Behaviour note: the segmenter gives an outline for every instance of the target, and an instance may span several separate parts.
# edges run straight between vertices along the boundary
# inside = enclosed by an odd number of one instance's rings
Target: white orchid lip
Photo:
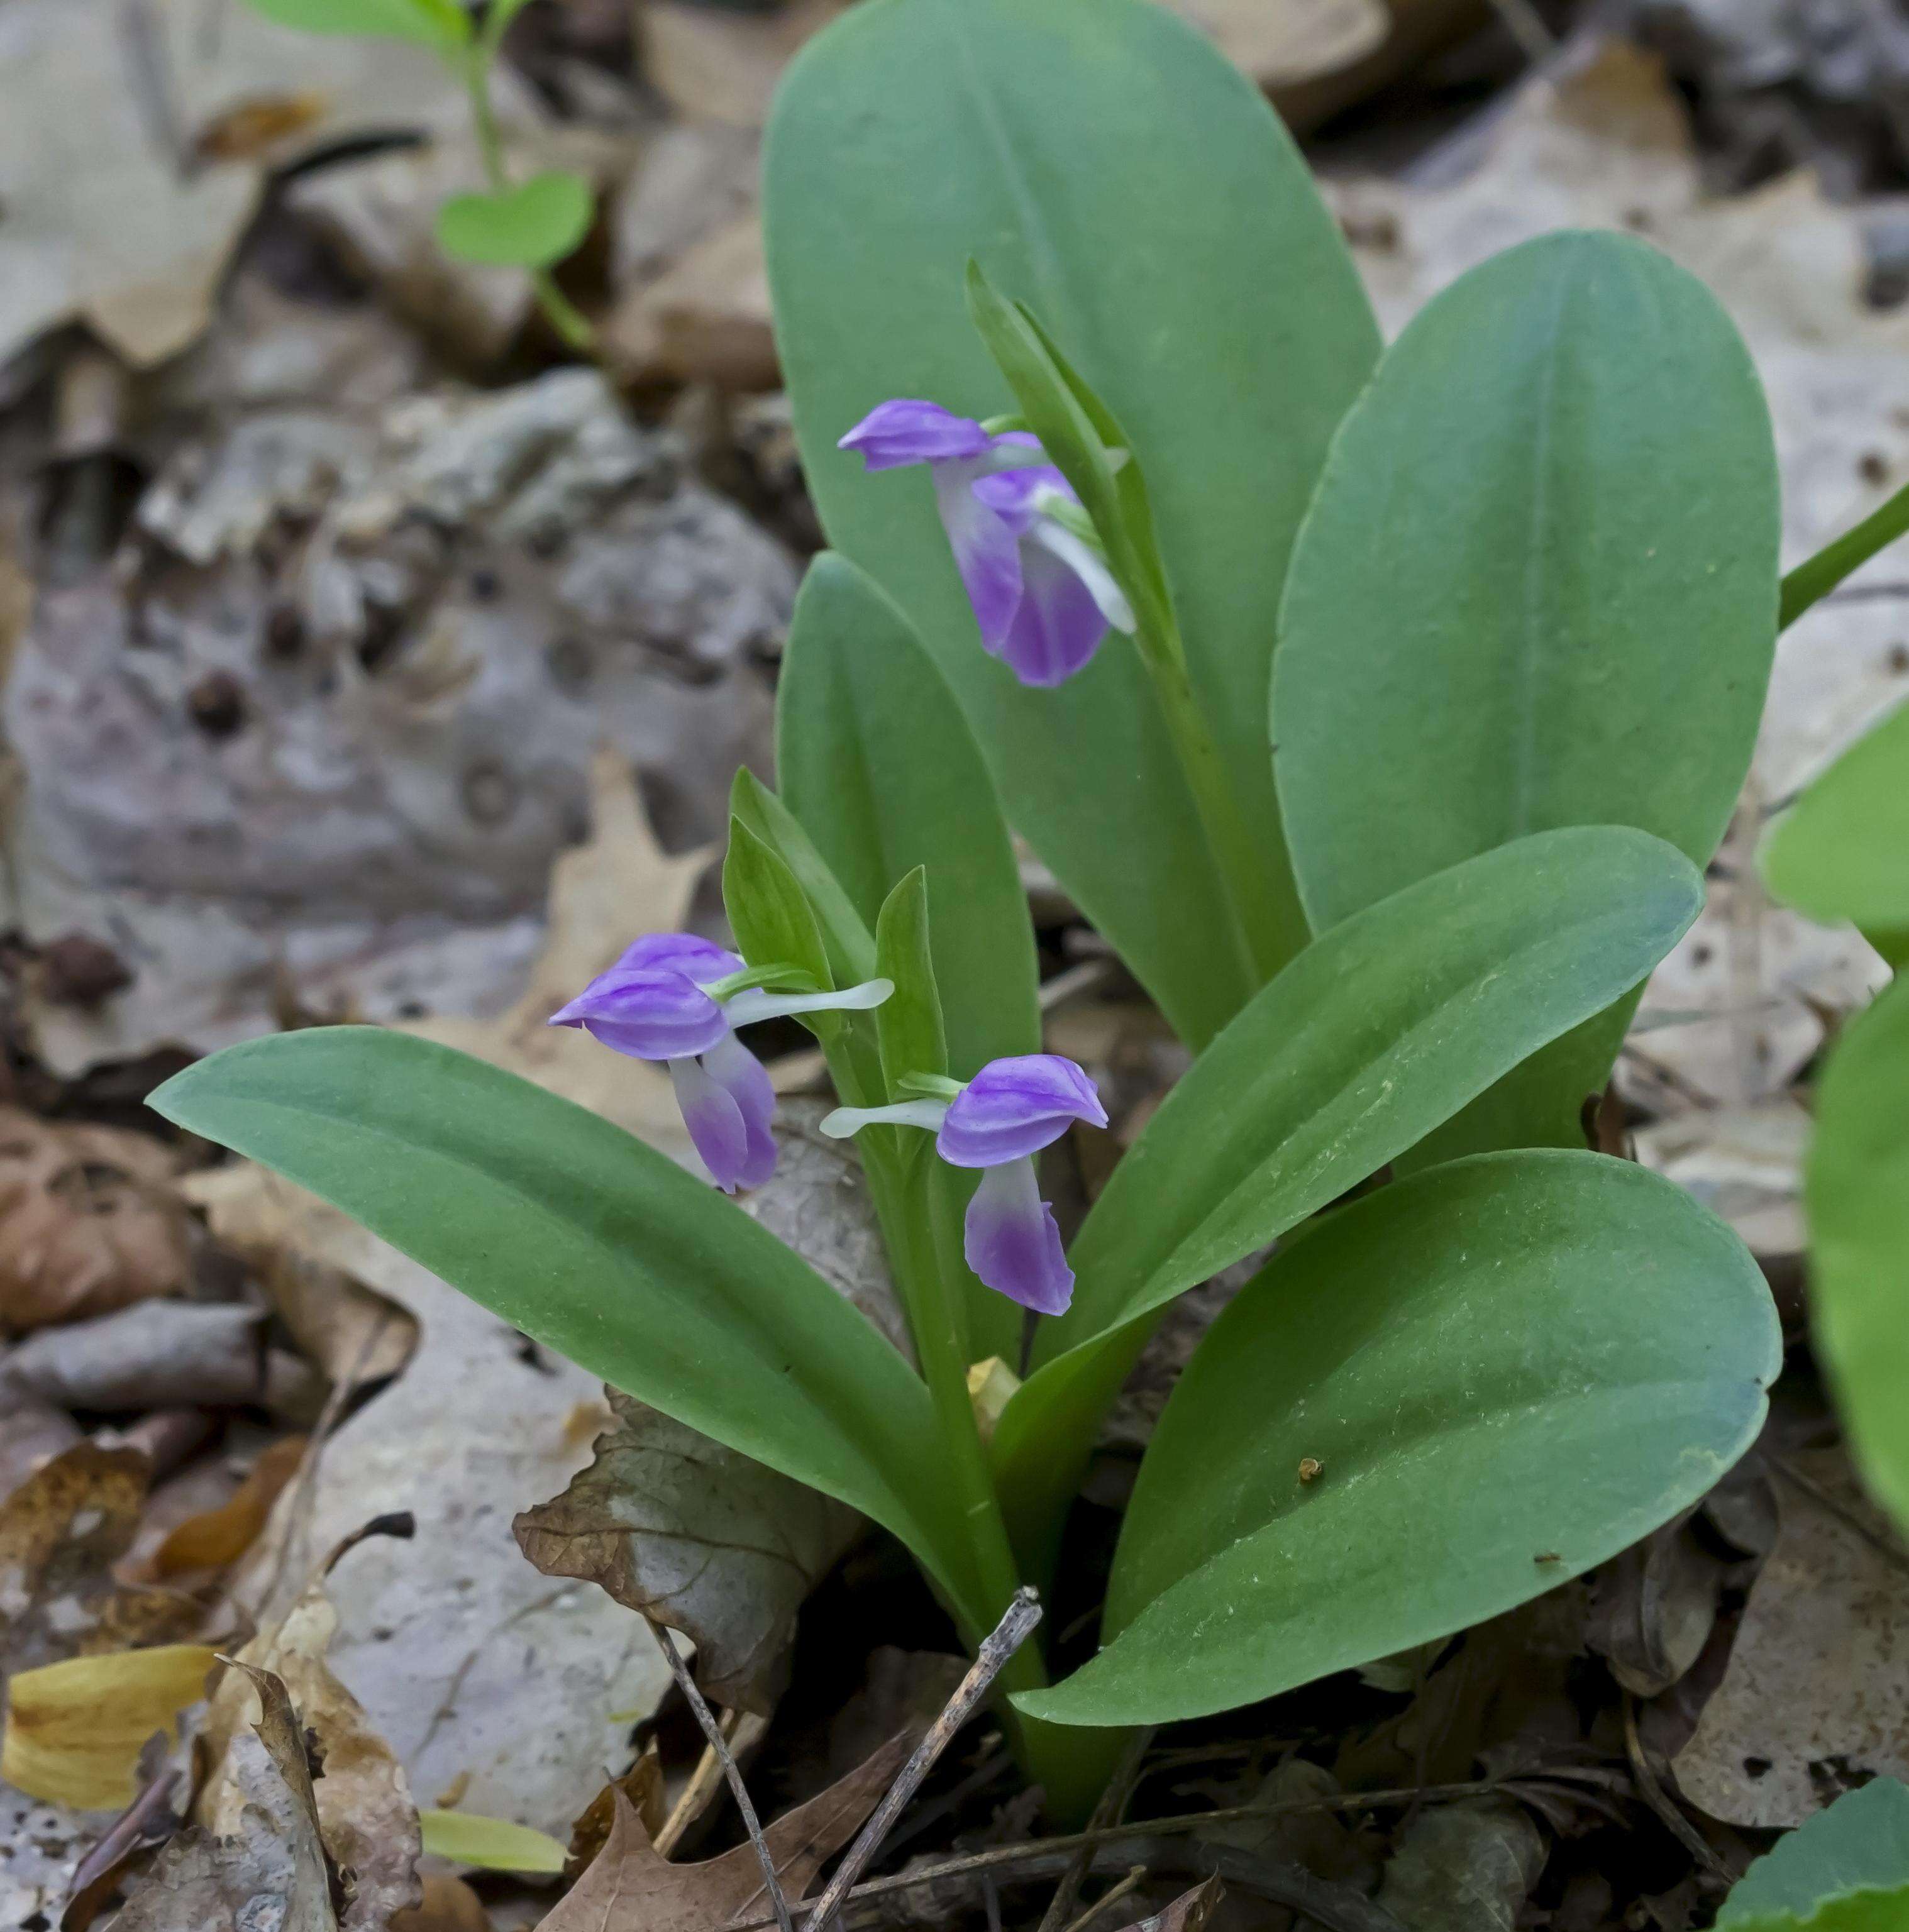
[[[879,1006],[893,994],[895,983],[887,978],[876,978],[852,987],[830,992],[803,994],[780,994],[755,988],[739,992],[722,1002],[722,1012],[731,1026],[743,1026],[770,1019],[824,1011],[868,1010]]]
[[[950,1102],[921,1099],[906,1100],[876,1108],[836,1108],[820,1122],[820,1131],[828,1137],[840,1139],[851,1138],[863,1127],[872,1125],[893,1125],[911,1126],[938,1133],[947,1112]]]

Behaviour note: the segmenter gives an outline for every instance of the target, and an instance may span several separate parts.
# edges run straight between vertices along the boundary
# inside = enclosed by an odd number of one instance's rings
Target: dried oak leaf
[[[169,1188],[178,1163],[171,1151],[152,1137],[101,1126],[50,1124],[15,1108],[0,1108],[0,1335],[110,1312],[146,1298],[178,1292],[190,1273],[188,1220]]]
[[[169,1590],[122,1586],[111,1570],[134,1539],[150,1478],[148,1460],[136,1449],[107,1449],[83,1441],[41,1466],[0,1504],[0,1677],[63,1659],[176,1641],[194,1633],[201,1619],[201,1608],[192,1598]]]
[[[576,1886],[540,1924],[536,1932],[716,1932],[765,1899],[763,1874],[754,1846],[746,1842],[711,1860],[674,1864],[659,1853],[636,1810],[619,1790],[610,1839]],[[802,1896],[826,1858],[848,1840],[881,1798],[911,1747],[905,1732],[891,1740],[854,1772],[766,1828],[764,1835],[785,1895]]]
[[[237,1836],[250,1798],[244,1781],[245,1760],[233,1754],[245,1738],[254,1687],[262,1676],[281,1684],[317,1763],[313,1801],[323,1849],[340,1875],[344,1900],[341,1932],[383,1932],[395,1914],[422,1903],[420,1825],[404,1768],[325,1660],[338,1620],[320,1576],[308,1588],[278,1627],[258,1634],[237,1655],[238,1666],[216,1684],[198,1744],[212,1767],[195,1808],[195,1818],[218,1838]]]
[[[1216,1874],[1178,1896],[1159,1912],[1128,1928],[1127,1932],[1202,1932],[1225,1898],[1223,1883]]]
[[[635,1808],[646,1832],[654,1840],[662,1831],[668,1811],[664,1777],[659,1753],[653,1741],[623,1777],[608,1781],[573,1824],[565,1870],[566,1881],[574,1883],[607,1843],[616,1815],[618,1793]]]
[[[785,1684],[788,1648],[796,1617],[810,1589],[859,1535],[862,1520],[855,1510],[704,1436],[619,1391],[608,1391],[617,1426],[598,1438],[593,1460],[557,1498],[518,1514],[512,1527],[525,1555],[544,1574],[595,1582],[620,1603],[687,1635],[698,1646],[700,1679],[710,1697],[728,1706],[767,1714]]]
[[[338,1932],[311,1776],[298,1718],[283,1682],[274,1673],[240,1663],[227,1676],[255,1693],[261,1714],[232,1735],[221,1768],[232,1798],[224,1809],[229,1834],[195,1824],[165,1846],[149,1870],[137,1881],[115,1924],[115,1932]]]

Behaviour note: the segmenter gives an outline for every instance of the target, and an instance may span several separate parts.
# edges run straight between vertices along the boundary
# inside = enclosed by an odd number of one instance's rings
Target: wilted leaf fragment
[[[480,1869],[552,1874],[563,1871],[567,1858],[565,1847],[547,1834],[511,1821],[441,1809],[426,1809],[419,1814],[423,1850],[428,1854]]]
[[[1829,1903],[1864,1892],[1892,1900],[1904,1923],[1909,1923],[1909,1786],[1886,1776],[1846,1794],[1778,1841],[1770,1853],[1754,1863],[1733,1890],[1717,1916],[1718,1932],[1751,1932],[1787,1915],[1808,1925],[1818,1922],[1812,1916]]]
[[[540,172],[513,188],[488,193],[453,196],[441,208],[436,226],[439,240],[446,251],[464,260],[489,266],[548,266],[572,253],[589,230],[594,212],[590,184],[581,176],[568,170],[553,170]]]
[[[593,1461],[559,1497],[519,1514],[512,1526],[527,1557],[545,1574],[594,1581],[619,1602],[689,1636],[697,1646],[698,1679],[713,1701],[767,1715],[785,1682],[787,1652],[801,1603],[860,1532],[858,1513],[614,1390],[609,1391],[617,1426],[598,1439]]]
[[[236,1560],[256,1540],[278,1494],[297,1473],[303,1458],[308,1438],[295,1435],[272,1444],[260,1454],[238,1490],[221,1506],[191,1516],[173,1528],[152,1557],[152,1572],[161,1578],[195,1570],[223,1568]]]
[[[0,1744],[0,1778],[32,1797],[82,1810],[119,1810],[131,1804],[135,1794],[135,1770],[143,1748],[156,1732],[173,1732],[179,1713],[199,1701],[215,1653],[203,1645],[170,1645],[71,1659],[15,1674],[8,1680],[4,1744]]]
[[[610,1840],[578,1882],[540,1925],[537,1932],[715,1932],[762,1895],[764,1874],[754,1846],[745,1842],[716,1858],[693,1864],[671,1864],[657,1852],[635,1809],[620,1791]],[[878,1802],[906,1755],[911,1740],[905,1735],[894,1738],[839,1782],[767,1826],[764,1835],[786,1896],[800,1897],[826,1859],[848,1840]]]

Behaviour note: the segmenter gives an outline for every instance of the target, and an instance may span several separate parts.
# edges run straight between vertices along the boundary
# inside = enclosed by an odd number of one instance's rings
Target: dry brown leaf
[[[619,1792],[633,1807],[646,1832],[654,1841],[662,1832],[668,1810],[661,1759],[653,1741],[623,1777],[608,1782],[578,1819],[572,1831],[565,1872],[566,1882],[573,1885],[607,1843],[614,1820]]]
[[[806,40],[841,14],[847,0],[799,0],[769,13],[711,8],[685,0],[649,0],[636,14],[641,58],[644,76],[684,117],[751,128],[763,126],[776,83],[785,66]]]
[[[1392,24],[1384,0],[1170,0],[1174,10],[1208,34],[1232,60],[1264,88],[1298,87],[1349,67],[1376,52],[1386,41]]]
[[[752,212],[715,228],[693,242],[654,280],[635,288],[606,321],[602,336],[608,351],[630,379],[708,382],[725,391],[746,393],[773,389],[779,381],[779,366],[774,342],[761,218]]]
[[[168,1186],[178,1165],[173,1153],[153,1138],[106,1126],[47,1123],[15,1108],[0,1107],[0,1336],[107,1313],[148,1297],[176,1293],[185,1286],[189,1272],[186,1222]]]
[[[699,1681],[713,1701],[767,1715],[786,1684],[787,1654],[797,1614],[809,1591],[860,1534],[859,1513],[669,1418],[626,1395],[608,1391],[617,1426],[598,1439],[593,1461],[559,1497],[518,1514],[512,1526],[524,1553],[543,1573],[595,1582],[619,1602],[688,1635],[697,1647]]]
[[[431,1872],[424,1876],[422,1904],[399,1912],[391,1921],[390,1932],[491,1932],[491,1922],[476,1892],[461,1876]]]
[[[6,1360],[5,1377],[39,1400],[62,1408],[122,1414],[182,1408],[228,1408],[249,1405],[260,1399],[263,1376],[263,1312],[242,1304],[148,1300],[91,1320],[41,1330],[17,1347]]]
[[[592,760],[592,836],[557,861],[551,878],[549,932],[522,998],[494,1019],[439,1018],[412,1023],[402,1030],[458,1048],[513,1072],[612,1120],[687,1166],[696,1165],[667,1074],[656,1066],[608,1052],[578,1028],[551,1028],[548,1017],[643,934],[680,928],[693,890],[711,855],[703,849],[672,857],[664,853],[652,832],[627,764],[613,750],[602,748]]]
[[[1883,1516],[1861,1492],[1841,1450],[1819,1450],[1778,1467],[1778,1538],[1751,1590],[1722,1681],[1673,1766],[1682,1793],[1709,1814],[1738,1826],[1767,1828],[1799,1825],[1850,1785],[1880,1774],[1909,1779],[1909,1684],[1901,1662],[1909,1639],[1909,1558]],[[1808,1488],[1784,1472],[1792,1466]]]
[[[149,1741],[158,1732],[176,1734],[178,1714],[199,1702],[215,1657],[211,1647],[196,1645],[163,1645],[143,1649],[72,1658],[14,1675],[8,1679],[4,1744],[0,1744],[0,1778],[32,1797],[85,1810],[122,1810],[136,1796],[135,1770]]]
[[[202,1612],[193,1599],[170,1591],[120,1586],[110,1568],[128,1549],[135,1534],[149,1480],[149,1464],[137,1450],[104,1448],[83,1441],[43,1466],[0,1504],[0,1674],[8,1674],[77,1655],[93,1655],[173,1641],[194,1633]]]
[[[763,1873],[754,1845],[746,1842],[714,1858],[693,1864],[672,1864],[658,1852],[635,1808],[619,1790],[609,1840],[581,1880],[539,1925],[537,1932],[715,1932],[764,1897]],[[767,1826],[764,1836],[785,1894],[800,1897],[825,1860],[849,1839],[879,1801],[908,1754],[911,1741],[905,1734],[891,1740],[860,1767],[823,1793]]]
[[[263,1531],[273,1502],[300,1469],[308,1438],[294,1435],[269,1445],[259,1456],[238,1490],[221,1506],[186,1519],[172,1530],[151,1559],[152,1574],[161,1579],[190,1571],[224,1568],[243,1555]]]
[[[1158,1914],[1134,1923],[1127,1932],[1202,1932],[1225,1898],[1223,1883],[1216,1874],[1177,1897]]]
[[[238,1654],[241,1670],[230,1672],[215,1685],[200,1745],[212,1767],[195,1807],[195,1818],[218,1838],[236,1837],[249,1796],[230,1758],[234,1741],[243,1738],[257,1677],[267,1673],[282,1685],[317,1762],[314,1804],[323,1846],[340,1874],[346,1903],[340,1923],[343,1932],[382,1932],[394,1912],[418,1904],[422,1896],[417,1870],[421,1848],[418,1817],[404,1772],[360,1706],[330,1670],[325,1658],[338,1622],[321,1578],[313,1582],[277,1628],[259,1634]]]
[[[231,1737],[222,1766],[234,1794],[229,1837],[196,1825],[171,1841],[135,1886],[115,1924],[116,1932],[338,1932],[310,1773],[299,1723],[283,1683],[272,1673],[239,1663],[227,1675],[248,1685],[260,1713]]]

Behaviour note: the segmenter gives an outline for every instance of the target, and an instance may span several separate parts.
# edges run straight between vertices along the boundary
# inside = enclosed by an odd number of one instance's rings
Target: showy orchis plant
[[[1735,1235],[1667,1181],[1583,1148],[1580,1108],[1605,1082],[1640,985],[1688,926],[1748,760],[1778,619],[1775,464],[1761,391],[1730,323],[1698,284],[1630,237],[1563,235],[1489,261],[1433,301],[1385,354],[1338,232],[1266,104],[1200,34],[1140,0],[863,0],[804,52],[785,80],[767,140],[766,215],[779,336],[811,485],[831,540],[799,595],[777,696],[777,791],[739,773],[722,884],[735,951],[651,936],[556,1017],[676,1070],[692,1133],[723,1187],[754,1185],[770,1166],[767,1092],[733,1029],[773,1010],[815,1034],[866,1178],[919,1370],[800,1258],[734,1204],[602,1119],[443,1048],[368,1028],[319,1029],[231,1048],[168,1083],[159,1110],[323,1193],[518,1327],[683,1424],[857,1508],[901,1538],[971,1642],[1025,1582],[1056,1589],[1063,1531],[1108,1406],[1173,1298],[1252,1256],[1262,1262],[1193,1354],[1139,1468],[1089,1660],[1058,1684],[1031,1644],[1003,1678],[1015,1740],[1058,1814],[1087,1811],[1128,1726],[1213,1712],[1452,1632],[1598,1563],[1701,1495],[1755,1435],[1779,1340],[1763,1277]],[[1065,1242],[1030,1164],[1043,1147],[1105,1118],[1087,1073],[1043,1051],[1035,953],[1010,823],[1157,1003],[1193,1057]],[[967,1389],[971,1367],[994,1358],[1022,1370],[984,1442]]]
[[[477,16],[460,0],[248,0],[257,12],[278,23],[306,32],[395,39],[423,46],[435,53],[467,95],[485,188],[449,197],[439,212],[437,238],[447,253],[479,265],[519,266],[527,270],[537,304],[557,335],[572,349],[588,355],[596,343],[590,323],[559,287],[551,271],[582,242],[594,219],[594,199],[589,181],[570,169],[548,169],[519,182],[512,176],[491,99],[491,74],[506,30],[527,0],[487,0]]]

